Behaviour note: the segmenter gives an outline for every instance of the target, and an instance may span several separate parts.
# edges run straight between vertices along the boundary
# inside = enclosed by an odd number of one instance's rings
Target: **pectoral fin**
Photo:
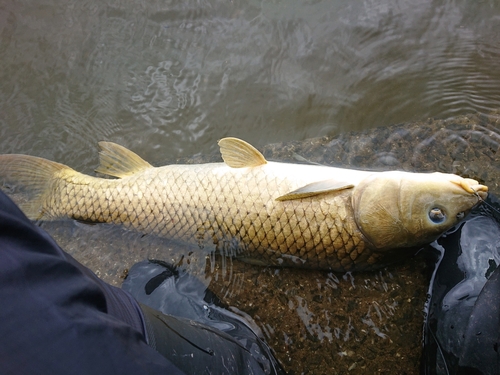
[[[302,187],[277,198],[276,199],[277,201],[281,201],[298,199],[305,198],[321,194],[328,193],[352,188],[355,186],[352,184],[335,180],[323,180],[306,185]]]
[[[98,143],[101,150],[99,154],[100,163],[98,167],[95,171],[107,175],[121,178],[133,175],[146,169],[153,168],[150,164],[133,152],[120,145],[110,142],[102,141]]]
[[[261,165],[266,164],[267,162],[263,155],[249,143],[237,138],[228,137],[221,139],[218,143],[223,160],[229,166],[233,168],[255,167]]]

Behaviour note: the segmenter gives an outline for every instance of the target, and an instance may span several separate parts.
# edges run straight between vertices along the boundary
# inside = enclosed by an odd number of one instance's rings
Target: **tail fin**
[[[41,219],[44,215],[44,202],[47,196],[50,192],[51,183],[58,177],[57,173],[63,169],[71,169],[62,164],[47,160],[42,158],[25,155],[9,154],[5,155],[0,155],[0,186],[4,190],[10,190],[17,195],[13,198],[27,217],[33,220]]]

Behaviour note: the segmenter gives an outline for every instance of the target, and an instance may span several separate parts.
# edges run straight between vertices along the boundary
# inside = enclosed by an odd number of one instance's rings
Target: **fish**
[[[34,156],[11,154],[0,155],[0,179],[4,187],[17,186],[27,198],[19,206],[31,220],[50,220],[69,218],[85,222],[118,224],[141,233],[192,243],[202,248],[209,245],[218,251],[254,264],[331,270],[341,272],[379,268],[433,241],[464,218],[470,210],[487,197],[488,188],[475,180],[445,173],[417,173],[398,171],[373,171],[268,161],[255,147],[238,138],[228,137],[218,141],[223,162],[199,164],[176,164],[154,167],[136,154],[124,147],[111,142],[100,141],[98,176],[84,175],[65,165]]]

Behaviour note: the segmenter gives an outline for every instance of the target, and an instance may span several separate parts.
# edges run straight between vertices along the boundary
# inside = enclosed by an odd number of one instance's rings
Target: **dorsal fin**
[[[325,180],[312,183],[295,190],[277,198],[276,199],[277,201],[281,201],[298,199],[305,198],[321,194],[353,188],[354,186],[353,184],[335,180],[331,179],[329,180]]]
[[[240,139],[231,137],[220,139],[218,143],[220,147],[220,151],[223,159],[226,164],[231,167],[234,168],[255,167],[261,165],[266,164],[267,162],[263,155],[258,150],[248,143]]]
[[[98,143],[101,150],[99,154],[100,163],[98,167],[95,171],[107,175],[121,178],[133,175],[146,169],[153,168],[150,164],[133,152],[120,145],[110,142],[102,141]]]

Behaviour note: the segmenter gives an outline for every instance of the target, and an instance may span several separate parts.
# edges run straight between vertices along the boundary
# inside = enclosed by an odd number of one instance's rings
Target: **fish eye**
[[[444,222],[446,218],[446,216],[442,210],[440,208],[434,207],[429,212],[429,217],[432,222],[438,224],[440,224]]]

